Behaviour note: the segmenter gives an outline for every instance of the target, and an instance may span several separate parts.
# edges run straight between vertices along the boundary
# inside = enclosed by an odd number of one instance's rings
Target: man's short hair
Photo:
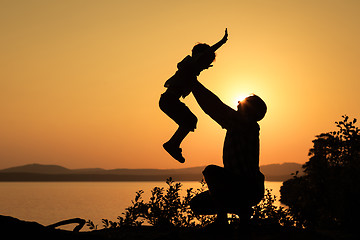
[[[246,106],[248,112],[247,112],[252,119],[256,121],[259,121],[264,118],[265,115],[267,111],[267,107],[264,101],[258,96],[254,94],[252,95],[247,97],[241,104]]]

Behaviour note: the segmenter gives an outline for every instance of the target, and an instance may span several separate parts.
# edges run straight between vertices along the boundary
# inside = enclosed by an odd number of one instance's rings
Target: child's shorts
[[[161,95],[159,103],[160,109],[165,113],[179,125],[179,126],[188,128],[190,132],[191,131],[195,131],[197,123],[197,118],[184,103],[181,102],[179,98],[176,97],[176,96],[169,92],[166,92]]]

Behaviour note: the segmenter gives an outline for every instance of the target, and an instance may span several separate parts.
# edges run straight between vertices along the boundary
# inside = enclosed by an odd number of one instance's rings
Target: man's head
[[[253,94],[247,97],[243,100],[239,101],[238,108],[238,112],[249,119],[249,120],[256,121],[260,121],[265,116],[267,109],[267,107],[264,101],[258,96]]]

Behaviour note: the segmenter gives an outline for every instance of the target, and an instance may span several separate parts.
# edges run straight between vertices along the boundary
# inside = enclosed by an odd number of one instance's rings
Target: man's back
[[[259,169],[259,125],[255,122],[246,123],[242,122],[234,122],[232,127],[227,129],[223,150],[223,161],[224,167],[232,172],[244,176],[255,177]]]

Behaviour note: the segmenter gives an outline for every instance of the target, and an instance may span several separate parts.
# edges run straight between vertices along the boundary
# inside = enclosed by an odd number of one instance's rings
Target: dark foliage
[[[173,226],[178,227],[188,227],[203,226],[211,222],[214,218],[214,216],[196,216],[191,210],[189,204],[191,199],[197,194],[205,190],[205,183],[202,181],[202,187],[196,190],[190,188],[186,190],[186,194],[184,196],[180,196],[181,188],[182,187],[181,183],[175,183],[170,177],[166,181],[167,185],[168,185],[166,189],[162,187],[154,187],[151,192],[151,196],[148,202],[144,202],[142,196],[144,192],[143,190],[139,190],[136,194],[135,198],[132,202],[132,205],[126,208],[124,213],[119,217],[117,222],[110,221],[106,219],[102,220],[104,228],[109,228],[133,226],[140,226],[145,223],[155,226],[165,227],[169,227]],[[97,227],[92,221],[88,221],[88,225],[90,229],[96,229]]]
[[[266,192],[262,201],[257,205],[253,207],[254,210],[252,218],[253,223],[257,225],[268,225],[290,227],[295,227],[299,225],[297,221],[296,222],[288,208],[284,208],[283,206],[278,206],[274,205],[276,200],[276,196],[271,194],[271,190],[267,189],[266,188]]]
[[[103,218],[102,223],[104,228],[111,228],[135,226],[140,226],[144,223],[160,227],[202,227],[214,221],[215,216],[195,215],[189,205],[191,199],[197,194],[206,190],[206,185],[203,181],[201,188],[195,190],[191,188],[187,189],[185,194],[180,195],[182,184],[173,182],[172,177],[166,180],[167,188],[154,187],[151,193],[151,197],[147,203],[142,198],[143,190],[137,192],[131,206],[127,207],[122,215],[118,217],[118,221],[114,222]],[[271,194],[271,190],[266,189],[266,193],[263,199],[258,205],[253,208],[254,210],[252,218],[252,223],[259,225],[269,225],[294,226],[296,223],[288,210],[282,207],[278,207],[274,205],[276,197]],[[239,220],[238,216],[232,214],[230,220],[233,224],[237,224]],[[90,229],[97,229],[97,226],[90,220],[86,223]]]
[[[303,166],[305,175],[300,177],[296,175],[291,179],[284,182],[281,188],[281,202],[289,206],[290,211],[298,222],[305,227],[319,227],[323,228],[344,227],[353,227],[359,224],[359,212],[360,201],[359,197],[360,189],[360,143],[359,128],[355,126],[356,119],[350,121],[348,116],[342,116],[343,120],[336,123],[338,130],[332,132],[319,134],[313,142],[313,147],[309,152],[309,161]]]

